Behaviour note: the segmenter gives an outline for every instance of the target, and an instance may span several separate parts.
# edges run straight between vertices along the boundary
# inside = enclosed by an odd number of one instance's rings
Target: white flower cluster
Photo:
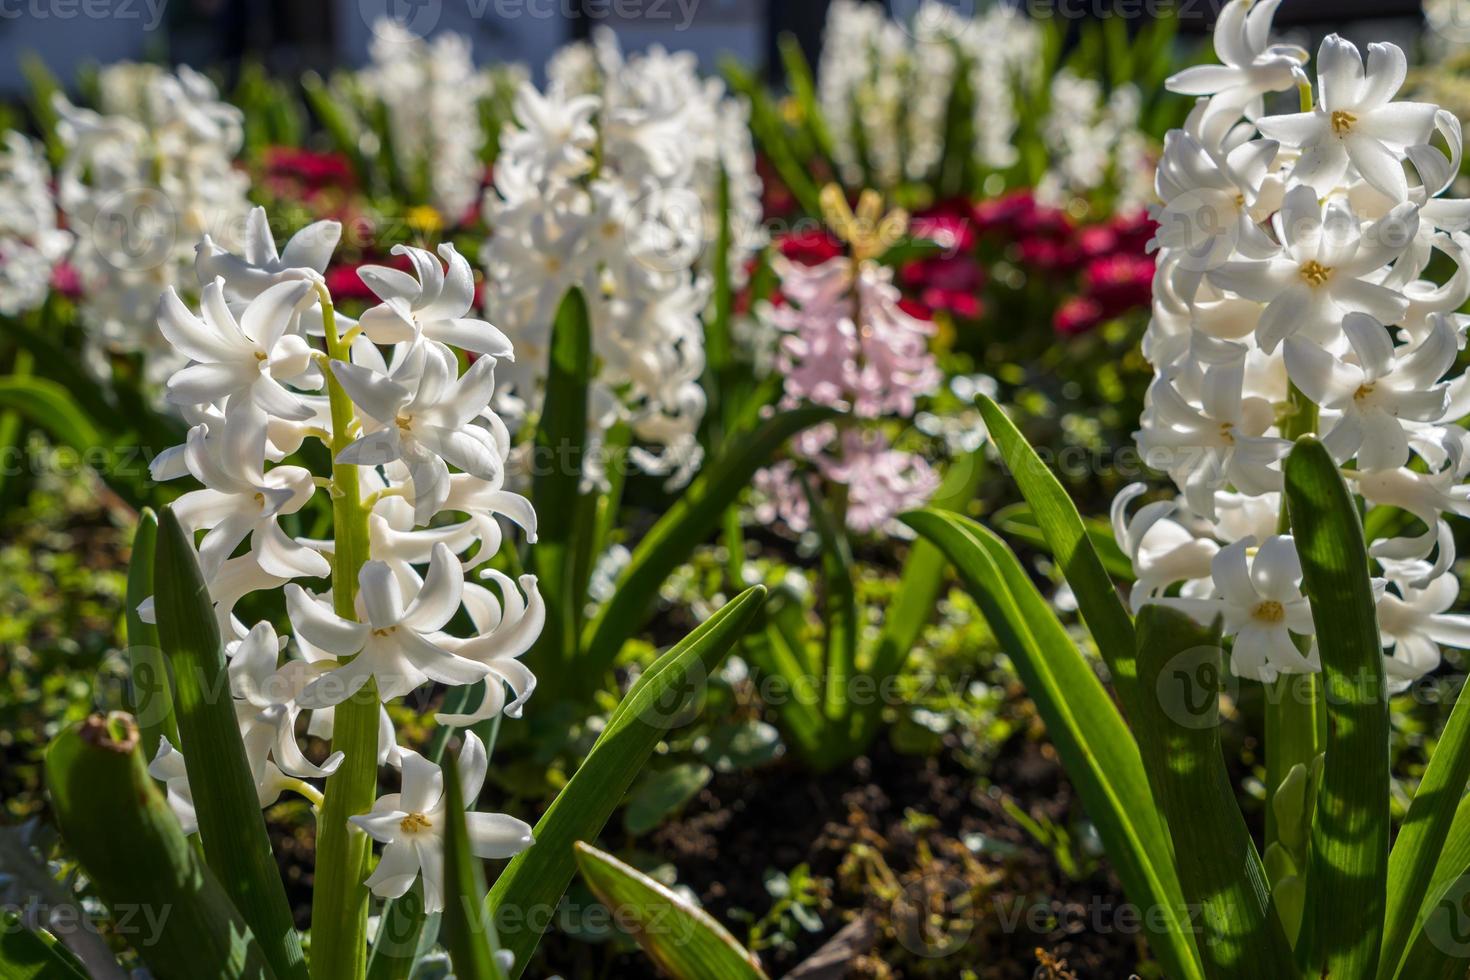
[[[55,204],[50,187],[51,173],[42,151],[27,137],[15,131],[7,131],[0,155],[0,315],[13,316],[40,307],[49,295],[54,267],[64,258],[72,243],[71,233],[57,228]]]
[[[310,733],[329,735],[333,708],[373,681],[383,702],[406,695],[430,681],[453,686],[485,681],[483,700],[464,714],[438,714],[443,724],[470,725],[503,712],[516,716],[536,681],[517,658],[537,639],[545,612],[534,575],[513,580],[487,564],[502,546],[501,518],[509,518],[534,540],[535,515],[528,500],[503,488],[509,433],[490,408],[496,365],[512,356],[511,343],[491,325],[471,316],[475,280],[468,262],[447,243],[437,253],[399,245],[415,273],[365,265],[358,273],[380,301],[355,323],[333,311],[321,276],[341,234],[336,222],[319,222],[298,232],[279,254],[262,208],[249,214],[245,254],[232,254],[207,241],[197,251],[201,299],[197,314],[169,287],[157,309],[158,328],[187,364],[168,379],[165,395],[191,424],[186,443],[155,458],[155,479],[191,477],[203,485],[172,505],[187,530],[204,532],[198,556],[227,644],[232,693],[263,806],[288,787],[320,799],[304,779],[324,777],[342,763],[338,753],[318,765],[307,760],[296,743],[296,716],[310,711]],[[440,884],[432,850],[442,832],[437,769],[396,742],[385,712],[379,754],[403,770],[403,793],[386,798],[358,824],[389,847],[369,883],[380,896],[399,896],[410,886],[423,859],[428,905],[437,908]],[[282,522],[307,508],[319,490],[334,498],[357,492],[366,518],[367,553],[354,602],[309,590],[294,580],[327,577],[347,529],[337,526],[338,541],[292,537]],[[234,614],[237,603],[247,593],[282,588],[296,643],[282,664],[286,643],[266,621],[247,629]],[[530,828],[509,816],[470,816],[476,854],[507,857],[530,843]],[[165,743],[153,766],[187,821],[190,801],[182,757]],[[305,441],[314,437],[334,451],[333,480],[292,462]],[[472,739],[461,758],[471,801],[484,775],[484,751]],[[463,636],[447,631],[462,608],[472,628]],[[462,351],[478,354],[461,374]]]
[[[924,0],[909,26],[888,19],[881,4],[849,0],[836,0],[829,9],[818,73],[818,101],[834,141],[834,154],[844,183],[856,186],[865,182],[864,164],[872,170],[871,182],[887,189],[905,180],[931,179],[942,158],[952,95],[960,72],[965,71],[973,100],[974,157],[987,167],[1004,168],[1016,162],[1017,90],[1033,76],[1040,54],[1041,32],[1030,18],[1007,5],[994,5],[972,19],[939,0]]]
[[[1126,488],[1114,504],[1114,530],[1137,570],[1134,605],[1160,598],[1206,619],[1223,614],[1236,675],[1261,680],[1318,669],[1312,619],[1301,591],[1301,568],[1291,536],[1282,532],[1282,463],[1294,435],[1314,427],[1369,510],[1389,509],[1369,550],[1381,571],[1379,620],[1389,678],[1403,685],[1438,665],[1441,645],[1470,645],[1470,617],[1449,612],[1460,588],[1449,570],[1456,554],[1445,514],[1469,514],[1467,432],[1457,424],[1470,407],[1470,374],[1451,377],[1470,319],[1454,312],[1470,297],[1470,268],[1466,267],[1470,202],[1440,198],[1459,168],[1462,130],[1456,117],[1432,104],[1393,101],[1406,76],[1406,55],[1392,44],[1371,44],[1366,55],[1336,34],[1325,39],[1318,54],[1315,92],[1304,70],[1307,52],[1268,41],[1277,0],[1232,0],[1222,10],[1213,41],[1223,64],[1193,67],[1169,79],[1173,90],[1202,97],[1183,128],[1169,133],[1156,180],[1159,260],[1152,317],[1143,350],[1155,370],[1137,440],[1147,463],[1170,474],[1181,496],[1125,512],[1142,487]],[[1288,91],[1303,111],[1266,115],[1263,95]],[[1434,255],[1453,275],[1440,284],[1423,277]]]
[[[100,75],[101,112],[78,107],[57,95],[58,133],[67,150],[58,174],[58,200],[77,241],[71,259],[80,279],[89,362],[99,370],[109,352],[143,352],[150,381],[160,381],[181,363],[156,329],[154,312],[165,287],[190,283],[195,244],[206,232],[229,244],[236,237],[249,206],[246,195],[248,178],[233,167],[244,137],[240,110],[221,101],[214,85],[204,76],[182,65],[175,74],[153,65],[122,63],[105,68]]]
[[[1057,72],[1051,83],[1051,108],[1041,127],[1051,165],[1038,184],[1037,199],[1062,207],[1068,199],[1102,187],[1111,179],[1119,186],[1120,197],[1115,209],[1123,214],[1142,209],[1153,196],[1148,177],[1151,171],[1153,145],[1139,129],[1140,91],[1130,84],[1120,86],[1104,97],[1102,86],[1096,79],[1084,78],[1065,68]]]
[[[365,90],[384,105],[395,163],[406,176],[426,179],[432,205],[454,226],[478,203],[485,169],[479,157],[485,142],[477,101],[489,92],[490,78],[474,66],[469,38],[453,32],[442,32],[429,42],[394,20],[383,18],[374,23],[370,65],[359,75]]]
[[[699,380],[704,368],[702,316],[712,283],[702,266],[719,230],[718,217],[707,212],[720,166],[729,174],[733,216],[731,268],[740,268],[759,243],[759,190],[743,104],[727,96],[722,82],[698,78],[694,56],[657,49],[624,59],[611,32],[600,30],[594,46],[576,45],[562,51],[551,65],[545,94],[525,83],[515,97],[515,125],[507,126],[483,210],[493,233],[483,251],[487,274],[488,312],[513,340],[521,357],[507,378],[498,407],[513,423],[539,410],[554,312],[569,287],[580,286],[589,303],[597,371],[588,419],[594,444],[611,425],[626,421],[637,440],[656,450],[635,446],[629,458],[643,470],[683,483],[701,461],[696,435],[706,404]]]

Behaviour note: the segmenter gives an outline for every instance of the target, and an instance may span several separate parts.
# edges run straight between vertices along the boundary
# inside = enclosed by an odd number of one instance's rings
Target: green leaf
[[[1084,527],[1106,570],[1112,577],[1121,581],[1132,582],[1135,576],[1131,561],[1114,540],[1112,529],[1106,522],[1091,517],[1081,517]],[[1017,503],[997,510],[990,519],[997,531],[1049,553],[1049,545],[1029,505],[1025,503]]]
[[[1265,870],[1240,811],[1221,750],[1218,708],[1222,660],[1218,622],[1213,629],[1203,628],[1182,612],[1154,604],[1145,606],[1136,620],[1140,690],[1157,696],[1139,698],[1138,738],[1153,791],[1167,822],[1185,901],[1200,909],[1203,932],[1199,946],[1209,977],[1226,980],[1289,976],[1293,970],[1292,950],[1272,909]]]
[[[88,980],[87,974],[59,941],[49,933],[30,931],[10,908],[0,908],[0,980]]]
[[[500,980],[504,975],[495,959],[496,940],[493,922],[484,903],[486,892],[481,862],[472,852],[468,834],[465,803],[456,758],[442,767],[446,799],[444,859],[445,864],[443,929],[445,942],[456,976],[465,980]]]
[[[330,138],[335,149],[348,158],[360,184],[366,187],[372,185],[375,175],[363,151],[358,136],[358,123],[353,119],[353,114],[342,106],[318,73],[308,71],[301,76],[302,90],[308,105]]]
[[[624,829],[633,836],[639,836],[656,828],[668,815],[677,811],[704,788],[712,777],[712,771],[708,766],[696,763],[682,763],[668,769],[648,774],[631,793],[624,814]]]
[[[661,971],[674,980],[761,980],[766,976],[756,955],[744,949],[718,921],[683,897],[616,858],[579,840],[575,846],[576,864],[597,898],[612,911],[614,920],[629,933]]]
[[[1286,498],[1321,657],[1328,726],[1325,766],[1317,799],[1307,880],[1307,912],[1298,949],[1309,972],[1344,978],[1374,977],[1385,924],[1390,812],[1388,703],[1375,605],[1364,538],[1352,497],[1328,451],[1314,438],[1299,439],[1285,465]]]
[[[1470,965],[1470,923],[1467,919],[1470,894],[1470,797],[1461,799],[1428,888],[1428,896],[1419,910],[1417,929],[1402,962],[1394,975],[1402,980],[1424,980],[1429,977],[1444,980],[1463,980]]]
[[[819,108],[815,86],[810,66],[796,37],[789,33],[782,33],[778,39],[779,52],[793,96],[801,112],[802,121],[818,151],[832,171],[836,171],[833,142],[824,117]]]
[[[596,678],[611,667],[624,642],[642,625],[666,578],[715,530],[725,509],[731,505],[759,468],[765,466],[791,435],[836,415],[830,409],[809,407],[781,412],[760,424],[731,433],[726,442],[727,449],[698,475],[675,504],[658,520],[639,542],[616,586],[616,591],[583,632],[583,651],[576,664],[580,675]]]
[[[55,382],[42,378],[12,375],[0,378],[0,408],[16,411],[44,430],[53,438],[85,456],[106,444],[97,429],[66,388]]]
[[[1389,859],[1386,922],[1377,976],[1382,980],[1392,980],[1408,946],[1439,859],[1444,850],[1470,775],[1470,699],[1460,694],[1422,778],[1394,844]]]
[[[721,71],[733,90],[745,96],[750,103],[750,126],[758,148],[765,153],[780,179],[808,215],[820,215],[819,190],[802,161],[794,153],[789,135],[765,85],[735,59],[725,59],[721,64]]]
[[[577,580],[578,547],[590,547],[593,536],[580,488],[587,435],[588,389],[592,376],[592,344],[588,307],[580,289],[573,287],[562,299],[554,320],[544,406],[535,434],[531,496],[537,513],[544,515],[532,553],[533,567],[548,602],[548,618],[532,659],[541,668],[536,672],[550,680],[566,675],[575,653],[577,629],[585,599],[585,583]]]
[[[1131,619],[1116,590],[1076,508],[1052,471],[1047,467],[1011,421],[992,400],[982,395],[977,398],[977,405],[1003,463],[1031,507],[1036,522],[1054,558],[1074,593],[1081,613],[1111,673],[1114,685],[1127,716],[1132,717],[1137,696],[1134,631]]]
[[[813,521],[822,541],[821,566],[823,588],[825,635],[825,656],[818,675],[824,685],[821,712],[827,730],[822,752],[810,761],[819,769],[827,769],[839,762],[849,738],[848,728],[850,681],[856,659],[860,625],[853,571],[853,558],[845,526],[818,496],[810,482],[804,482],[804,487]]]
[[[278,977],[305,980],[306,964],[268,836],[236,718],[215,611],[189,536],[170,507],[162,511],[155,553],[154,598],[160,645],[173,670],[176,715],[205,857],[254,933]]]
[[[1096,828],[1131,901],[1143,908],[1163,910],[1165,918],[1179,917],[1184,905],[1163,818],[1156,808],[1135,739],[1100,681],[1011,551],[991,531],[964,517],[931,509],[904,514],[900,519],[944,551],[963,579],[1016,668],[1045,723],[1049,735]],[[1194,944],[1182,921],[1167,923],[1145,917],[1152,947],[1170,977],[1198,979],[1203,976]]]
[[[160,648],[156,625],[143,622],[138,612],[140,604],[153,593],[154,555],[158,524],[156,516],[150,508],[144,508],[140,514],[128,566],[125,615],[130,681],[130,703],[142,733],[142,744],[148,752],[156,752],[162,737],[177,746],[179,740],[167,663]]]
[[[57,822],[69,850],[88,875],[106,906],[137,929],[136,950],[158,980],[271,980],[274,976],[263,949],[219,882],[194,849],[146,769],[136,725],[128,715],[115,714],[105,719],[99,714],[69,728],[53,740],[46,753],[46,780]],[[59,980],[65,973],[47,972],[45,980]]]
[[[574,842],[596,838],[651,752],[669,729],[688,719],[687,701],[690,691],[700,692],[707,677],[749,626],[765,599],[765,588],[756,586],[737,596],[650,666],[618,705],[584,762],[535,826],[535,845],[515,857],[496,881],[486,902],[493,911],[502,946],[515,956],[510,975],[515,978],[524,970],[554,909],[574,874]]]

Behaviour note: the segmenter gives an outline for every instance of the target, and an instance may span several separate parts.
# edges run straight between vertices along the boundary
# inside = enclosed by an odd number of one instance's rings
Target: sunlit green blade
[[[574,842],[595,838],[621,800],[646,759],[670,728],[693,719],[688,700],[701,694],[706,679],[749,626],[765,600],[765,588],[757,586],[738,595],[647,669],[613,712],[591,752],[536,825],[534,845],[515,857],[493,885],[487,901],[493,912],[502,947],[515,955],[510,975],[519,977],[550,918],[541,912],[555,907],[575,872]]]
[[[140,604],[153,594],[154,555],[158,524],[156,514],[146,507],[140,514],[129,561],[126,591],[126,623],[131,705],[142,734],[142,744],[147,752],[155,752],[163,736],[176,746],[179,740],[167,663],[160,648],[156,626],[143,621],[138,611]]]
[[[1393,978],[1408,944],[1453,823],[1470,774],[1470,698],[1458,695],[1452,713],[1431,757],[1392,848],[1389,861],[1386,923],[1377,976],[1382,980]]]
[[[578,557],[579,548],[592,546],[591,514],[580,490],[587,436],[588,389],[592,378],[592,344],[587,303],[580,289],[572,288],[561,301],[554,320],[545,397],[533,448],[532,500],[538,514],[543,515],[532,551],[532,564],[548,606],[547,622],[532,656],[538,675],[546,678],[548,693],[558,691],[574,656],[578,625],[585,600],[585,582],[578,580],[577,569],[587,564]]]
[[[1450,828],[1427,890],[1427,896],[1418,912],[1418,922],[1401,964],[1393,975],[1402,980],[1436,980],[1463,980],[1470,965],[1470,797],[1460,799]]]
[[[1132,582],[1135,577],[1131,561],[1118,546],[1107,523],[1094,518],[1083,517],[1082,521],[1087,534],[1106,570],[1112,577],[1125,582]],[[997,531],[1012,538],[1019,539],[1034,547],[1049,550],[1049,545],[1028,504],[1018,503],[996,511],[990,520]]]
[[[1289,516],[1303,571],[1303,589],[1311,604],[1327,706],[1328,735],[1324,768],[1314,816],[1304,918],[1298,951],[1311,976],[1320,972],[1345,980],[1375,977],[1385,922],[1390,800],[1388,711],[1382,653],[1365,541],[1353,500],[1328,451],[1316,439],[1304,438],[1295,445],[1284,467]]]
[[[765,976],[758,957],[743,948],[728,931],[711,916],[676,893],[608,854],[580,841],[575,844],[577,866],[598,899],[611,910],[618,925],[630,933],[663,974],[675,980],[762,980]]]
[[[176,716],[206,859],[259,941],[275,973],[282,978],[306,978],[306,964],[274,857],[241,737],[229,685],[221,639],[213,606],[189,536],[170,507],[162,511],[155,552],[154,596],[160,646],[169,661],[174,682]]]
[[[273,976],[266,953],[216,877],[193,848],[146,769],[136,725],[128,715],[115,714],[105,719],[97,715],[62,732],[46,750],[46,778],[53,809],[65,843],[115,917],[135,928],[134,947],[158,980],[270,980]],[[58,972],[43,975],[49,980],[66,976]]]
[[[11,375],[0,378],[0,408],[16,411],[44,430],[53,438],[82,454],[89,454],[105,443],[94,424],[67,389],[45,378]]]
[[[1157,694],[1139,699],[1138,739],[1154,794],[1167,821],[1185,900],[1202,911],[1197,923],[1203,930],[1199,946],[1208,976],[1227,980],[1290,976],[1294,968],[1291,948],[1271,907],[1266,873],[1242,816],[1221,750],[1218,696],[1222,666],[1219,630],[1202,628],[1186,614],[1158,605],[1148,605],[1138,614],[1137,625],[1140,690]]]
[[[1136,693],[1133,623],[1116,590],[1076,508],[1058,480],[1002,410],[983,394],[976,402],[1005,467],[1023,494],[1060,570],[1073,590],[1081,613],[1111,673],[1114,686],[1127,714],[1131,717]]]
[[[49,933],[30,932],[11,909],[0,908],[0,980],[89,980],[86,973],[71,954]]]
[[[1046,725],[1050,737],[1096,828],[1130,899],[1139,906],[1163,910],[1148,927],[1152,946],[1169,977],[1202,978],[1199,957],[1182,919],[1183,900],[1163,819],[1155,806],[1136,743],[1108,693],[1009,549],[988,530],[967,518],[931,509],[904,514],[902,520],[941,548],[955,566],[1017,670]]]

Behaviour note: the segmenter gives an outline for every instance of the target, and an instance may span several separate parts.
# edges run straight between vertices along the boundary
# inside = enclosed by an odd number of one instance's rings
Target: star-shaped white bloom
[[[1401,48],[1389,43],[1370,44],[1367,70],[1357,46],[1333,33],[1324,39],[1318,53],[1319,101],[1312,111],[1261,118],[1257,123],[1262,135],[1302,151],[1290,176],[1325,194],[1342,183],[1350,163],[1367,182],[1397,201],[1407,201],[1409,189],[1402,165],[1409,147],[1425,144],[1434,130],[1437,105],[1413,102],[1390,102],[1407,77],[1407,60]]]
[[[265,208],[254,207],[246,220],[242,255],[235,255],[220,247],[207,234],[196,248],[195,270],[201,284],[207,284],[219,278],[224,280],[226,293],[233,299],[250,300],[271,287],[287,280],[319,278],[323,274],[340,239],[342,227],[338,221],[326,220],[314,222],[295,233],[282,251],[278,253]]]
[[[596,96],[584,95],[564,98],[551,93],[543,95],[529,82],[525,82],[517,89],[512,108],[518,127],[508,127],[501,138],[501,152],[504,156],[517,158],[525,162],[537,181],[550,177],[575,177],[587,173],[592,167],[592,153],[598,134],[590,121],[602,104]]]
[[[171,744],[166,736],[161,736],[157,752],[148,767],[149,776],[164,783],[166,801],[186,834],[196,833],[199,829],[195,803],[189,780],[185,756]],[[294,782],[272,762],[265,758],[259,771],[254,774],[258,803],[262,809],[277,802],[284,790],[291,787]]]
[[[301,778],[324,778],[336,770],[343,758],[342,752],[335,752],[319,766],[311,762],[302,752],[296,740],[295,724],[301,708],[296,699],[305,688],[322,673],[316,666],[300,660],[289,661],[278,668],[277,663],[283,643],[269,622],[260,622],[244,638],[226,649],[229,656],[228,672],[238,722],[253,776],[259,786],[273,778],[269,768],[273,765],[286,775]]]
[[[1168,377],[1157,377],[1149,389],[1149,407],[1136,438],[1147,464],[1168,471],[1182,489],[1190,509],[1202,517],[1213,519],[1215,512],[1215,493],[1231,483],[1242,492],[1257,494],[1280,489],[1282,476],[1276,465],[1289,448],[1290,442],[1264,433],[1274,424],[1274,410],[1264,399],[1243,397],[1245,361],[1241,359],[1212,367],[1204,372],[1199,408],[1185,400]]]
[[[448,265],[447,272],[429,250],[399,244],[393,247],[392,254],[407,255],[414,266],[417,277],[387,266],[365,265],[358,268],[358,276],[383,302],[365,312],[358,323],[374,343],[389,344],[411,341],[419,336],[476,354],[514,360],[511,340],[487,321],[467,316],[474,304],[474,275],[468,263],[449,242],[440,245],[438,251]]]
[[[1208,583],[1212,559],[1219,549],[1217,542],[1196,535],[1182,523],[1174,518],[1179,505],[1174,501],[1158,501],[1144,505],[1131,518],[1127,517],[1126,506],[1147,490],[1143,483],[1135,483],[1124,488],[1114,499],[1111,509],[1111,520],[1116,541],[1132,563],[1136,579],[1129,597],[1134,612],[1177,582]],[[1195,591],[1186,584],[1185,594]]]
[[[1385,590],[1377,602],[1380,636],[1386,651],[1384,665],[1391,682],[1397,681],[1396,687],[1402,686],[1438,667],[1441,659],[1440,645],[1470,650],[1470,615],[1449,612],[1459,598],[1459,581],[1451,574],[1442,574],[1418,588],[1413,581],[1423,569],[1403,569],[1408,575],[1390,575],[1390,588],[1395,591]]]
[[[1271,45],[1269,39],[1273,17],[1282,0],[1230,0],[1221,10],[1213,33],[1214,49],[1222,64],[1192,66],[1168,78],[1165,85],[1171,91],[1183,94],[1212,96],[1211,113],[1256,115],[1262,94],[1290,89],[1296,84],[1296,71],[1308,58],[1308,53],[1295,45]]]
[[[247,398],[271,415],[294,420],[311,419],[313,410],[280,382],[301,376],[311,365],[312,351],[304,338],[287,332],[294,317],[315,296],[311,282],[290,281],[271,286],[249,302],[238,322],[225,301],[223,280],[217,279],[203,287],[200,316],[196,317],[185,307],[172,287],[165,291],[159,305],[158,327],[174,348],[194,362],[169,377],[166,396],[171,403],[184,406],[223,401],[236,395]]]
[[[1225,636],[1234,637],[1230,661],[1233,672],[1239,677],[1270,683],[1281,673],[1304,673],[1318,670],[1315,648],[1308,656],[1302,653],[1292,635],[1308,637],[1315,633],[1310,606],[1300,590],[1302,571],[1292,536],[1271,536],[1256,550],[1256,538],[1246,537],[1223,548],[1213,558],[1211,571],[1215,594],[1210,599],[1182,598],[1158,600],[1188,612],[1204,624],[1220,615]]]
[[[481,576],[495,581],[503,598],[499,599],[488,589],[470,582],[465,585],[464,603],[475,626],[476,635],[466,640],[449,641],[446,645],[459,655],[485,664],[489,671],[479,707],[465,714],[436,714],[438,724],[467,727],[502,713],[514,718],[520,716],[522,706],[535,690],[536,678],[518,658],[534,644],[544,626],[546,610],[534,575],[520,575],[518,582],[493,569],[486,569]],[[505,687],[509,687],[516,697],[508,705],[505,699]]]
[[[387,375],[361,364],[333,360],[330,368],[354,403],[366,414],[363,435],[337,455],[338,462],[372,466],[401,460],[410,470],[416,519],[423,525],[443,506],[450,489],[448,463],[489,482],[502,480],[505,454],[493,431],[472,422],[487,411],[494,389],[494,359],[481,357],[456,379],[457,361],[451,351],[432,341],[420,341]]]
[[[346,662],[307,686],[297,699],[300,707],[315,708],[339,704],[360,689],[370,678],[375,678],[383,701],[403,696],[429,680],[451,685],[471,684],[486,676],[489,668],[449,650],[449,637],[441,631],[461,606],[464,584],[461,565],[445,544],[436,545],[428,570],[413,600],[406,604],[398,573],[386,561],[366,561],[359,576],[358,612],[362,622],[339,618],[330,605],[293,583],[286,585],[287,609],[294,631],[312,645]]]
[[[443,910],[444,838],[447,810],[442,769],[410,749],[401,749],[402,791],[379,798],[369,813],[351,817],[351,821],[375,840],[385,845],[377,866],[365,882],[375,895],[386,898],[401,897],[422,875],[425,913],[432,914]],[[480,793],[489,762],[483,743],[473,732],[466,732],[457,763],[466,808],[465,819],[472,853],[482,859],[506,859],[534,844],[531,826],[506,814],[474,812],[471,808]]]
[[[1207,274],[1215,286],[1266,304],[1257,327],[1256,338],[1263,351],[1271,354],[1285,337],[1299,333],[1327,346],[1337,340],[1343,316],[1349,312],[1363,312],[1384,323],[1397,323],[1409,305],[1404,295],[1373,280],[1413,239],[1417,229],[1417,209],[1411,204],[1400,205],[1379,221],[1365,226],[1352,214],[1346,201],[1336,198],[1321,206],[1313,189],[1299,184],[1289,190],[1275,219],[1277,238],[1283,243],[1280,252],[1270,259],[1229,261]]]
[[[198,548],[201,566],[216,571],[248,535],[251,541],[250,554],[266,574],[283,578],[329,576],[331,566],[320,554],[287,536],[278,523],[279,517],[298,512],[314,494],[313,474],[303,467],[280,465],[265,471],[263,466],[267,435],[267,416],[248,401],[229,407],[224,424],[193,426],[186,437],[185,458],[189,472],[206,487],[186,494],[172,505],[184,526],[191,530],[210,529]]]
[[[1288,339],[1283,350],[1286,367],[1295,385],[1320,407],[1340,414],[1322,440],[1337,460],[1344,461],[1355,456],[1359,470],[1395,469],[1406,464],[1411,453],[1405,423],[1439,421],[1448,405],[1448,385],[1439,381],[1454,363],[1458,352],[1454,332],[1445,317],[1436,317],[1435,329],[1416,349],[1395,348],[1388,330],[1370,316],[1353,313],[1343,319],[1343,330],[1351,346],[1353,359],[1340,360],[1311,342],[1297,338]]]

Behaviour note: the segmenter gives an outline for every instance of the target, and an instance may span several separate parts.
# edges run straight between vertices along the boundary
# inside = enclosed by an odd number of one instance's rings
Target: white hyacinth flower
[[[298,703],[309,708],[333,706],[349,698],[371,679],[376,679],[380,698],[387,700],[405,695],[430,680],[452,685],[472,684],[487,675],[487,667],[448,650],[448,637],[442,631],[460,607],[465,583],[460,564],[446,545],[436,545],[428,571],[413,598],[406,603],[399,577],[388,563],[369,560],[360,571],[357,604],[361,622],[339,617],[328,604],[292,582],[286,588],[286,602],[293,629],[313,646],[346,662],[311,683],[298,697]]]
[[[442,769],[410,749],[401,750],[401,792],[380,797],[369,813],[349,818],[354,824],[385,847],[376,867],[365,883],[376,896],[387,898],[399,898],[421,877],[424,896],[424,911],[430,915],[443,910],[444,836],[447,813]],[[489,763],[483,742],[472,732],[467,732],[456,764],[466,808],[465,817],[472,854],[481,859],[501,859],[513,856],[535,843],[531,827],[519,819],[503,814],[478,812],[470,809],[480,794]]]

